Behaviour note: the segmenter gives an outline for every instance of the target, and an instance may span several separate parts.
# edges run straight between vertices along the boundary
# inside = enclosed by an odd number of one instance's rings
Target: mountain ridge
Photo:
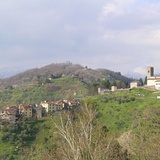
[[[5,87],[11,85],[11,86],[16,85],[22,85],[30,83],[36,82],[40,79],[44,79],[45,78],[47,79],[52,77],[63,76],[73,76],[77,77],[87,84],[92,83],[99,81],[105,80],[107,79],[111,81],[117,81],[122,80],[126,82],[130,82],[134,79],[121,75],[121,73],[119,72],[115,72],[108,69],[101,68],[95,69],[88,68],[86,65],[85,67],[79,64],[73,64],[69,62],[65,63],[54,63],[38,68],[33,68],[10,77],[1,79],[0,83],[0,87]]]

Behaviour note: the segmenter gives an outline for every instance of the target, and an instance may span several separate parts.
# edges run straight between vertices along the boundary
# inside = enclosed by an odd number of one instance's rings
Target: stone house
[[[42,105],[35,105],[33,108],[33,112],[34,110],[33,115],[33,116],[37,118],[42,118],[45,114],[45,109],[46,108],[42,107]]]
[[[23,114],[27,117],[32,117],[33,113],[32,112],[32,106],[27,104],[19,104],[18,108],[19,106],[19,114]]]
[[[3,108],[0,112],[0,119],[6,121],[8,121],[12,123],[13,122],[14,123],[17,119],[18,111],[18,107],[14,106],[10,106],[10,107]]]
[[[75,99],[71,100],[68,102],[68,104],[70,109],[77,107],[80,105],[80,101]]]

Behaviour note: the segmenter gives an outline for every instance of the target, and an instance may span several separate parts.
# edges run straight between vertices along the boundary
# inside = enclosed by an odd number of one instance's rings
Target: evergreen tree
[[[146,75],[144,82],[145,86],[147,83],[147,77]]]
[[[111,88],[111,84],[109,80],[108,79],[101,82],[101,86],[102,88],[106,88],[110,89]]]
[[[142,78],[140,78],[139,81],[143,87],[143,85],[144,84]]]

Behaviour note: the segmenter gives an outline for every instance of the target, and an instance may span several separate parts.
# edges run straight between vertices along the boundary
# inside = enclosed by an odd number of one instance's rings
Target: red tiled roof
[[[3,108],[2,110],[5,111],[16,111],[18,108],[14,106],[10,106],[10,107]]]
[[[24,109],[32,109],[32,107],[30,106],[24,106]]]
[[[160,76],[153,76],[148,78],[146,79],[148,80],[160,80]]]

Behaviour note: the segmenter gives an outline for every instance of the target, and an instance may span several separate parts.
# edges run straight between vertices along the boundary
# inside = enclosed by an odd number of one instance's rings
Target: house
[[[62,103],[58,102],[59,101],[55,102],[44,101],[43,103],[42,101],[40,105],[45,108],[46,113],[54,111],[61,110],[63,108]]]
[[[25,113],[24,112],[24,105],[23,104],[19,104],[18,107],[19,114]]]
[[[68,103],[70,109],[71,107],[71,109],[79,106],[80,105],[80,101],[75,99],[72,100],[71,99]]]
[[[32,107],[28,105],[29,106],[25,106],[24,108],[24,112],[25,116],[30,117],[32,117]]]
[[[35,112],[34,111],[34,116],[37,118],[42,118],[43,117],[45,113],[45,109],[40,105],[35,105],[33,109]]]
[[[19,104],[18,109],[19,107],[19,114],[23,114],[27,117],[32,117],[33,113],[32,115],[32,106],[27,104]]]
[[[117,91],[117,86],[111,86],[111,90],[112,92]]]
[[[8,122],[14,123],[17,119],[18,111],[18,107],[14,106],[10,106],[10,107],[3,108],[0,112],[0,119],[6,121],[10,121]]]
[[[138,86],[142,86],[141,85],[140,81],[133,81],[130,83],[130,87],[131,89],[134,88],[138,88]]]
[[[58,100],[60,101],[56,101],[54,104],[54,108],[53,108],[55,111],[64,109],[65,105],[65,102],[62,100]]]
[[[63,109],[68,109],[79,106],[80,105],[80,101],[78,100],[72,99],[74,100],[67,101],[69,100],[61,100],[53,102],[45,101],[41,102],[42,107],[44,107],[46,112],[46,113],[55,111],[59,111]]]
[[[45,108],[46,113],[50,112],[51,110],[52,112],[53,102],[43,101],[43,103],[42,101],[40,105]]]

